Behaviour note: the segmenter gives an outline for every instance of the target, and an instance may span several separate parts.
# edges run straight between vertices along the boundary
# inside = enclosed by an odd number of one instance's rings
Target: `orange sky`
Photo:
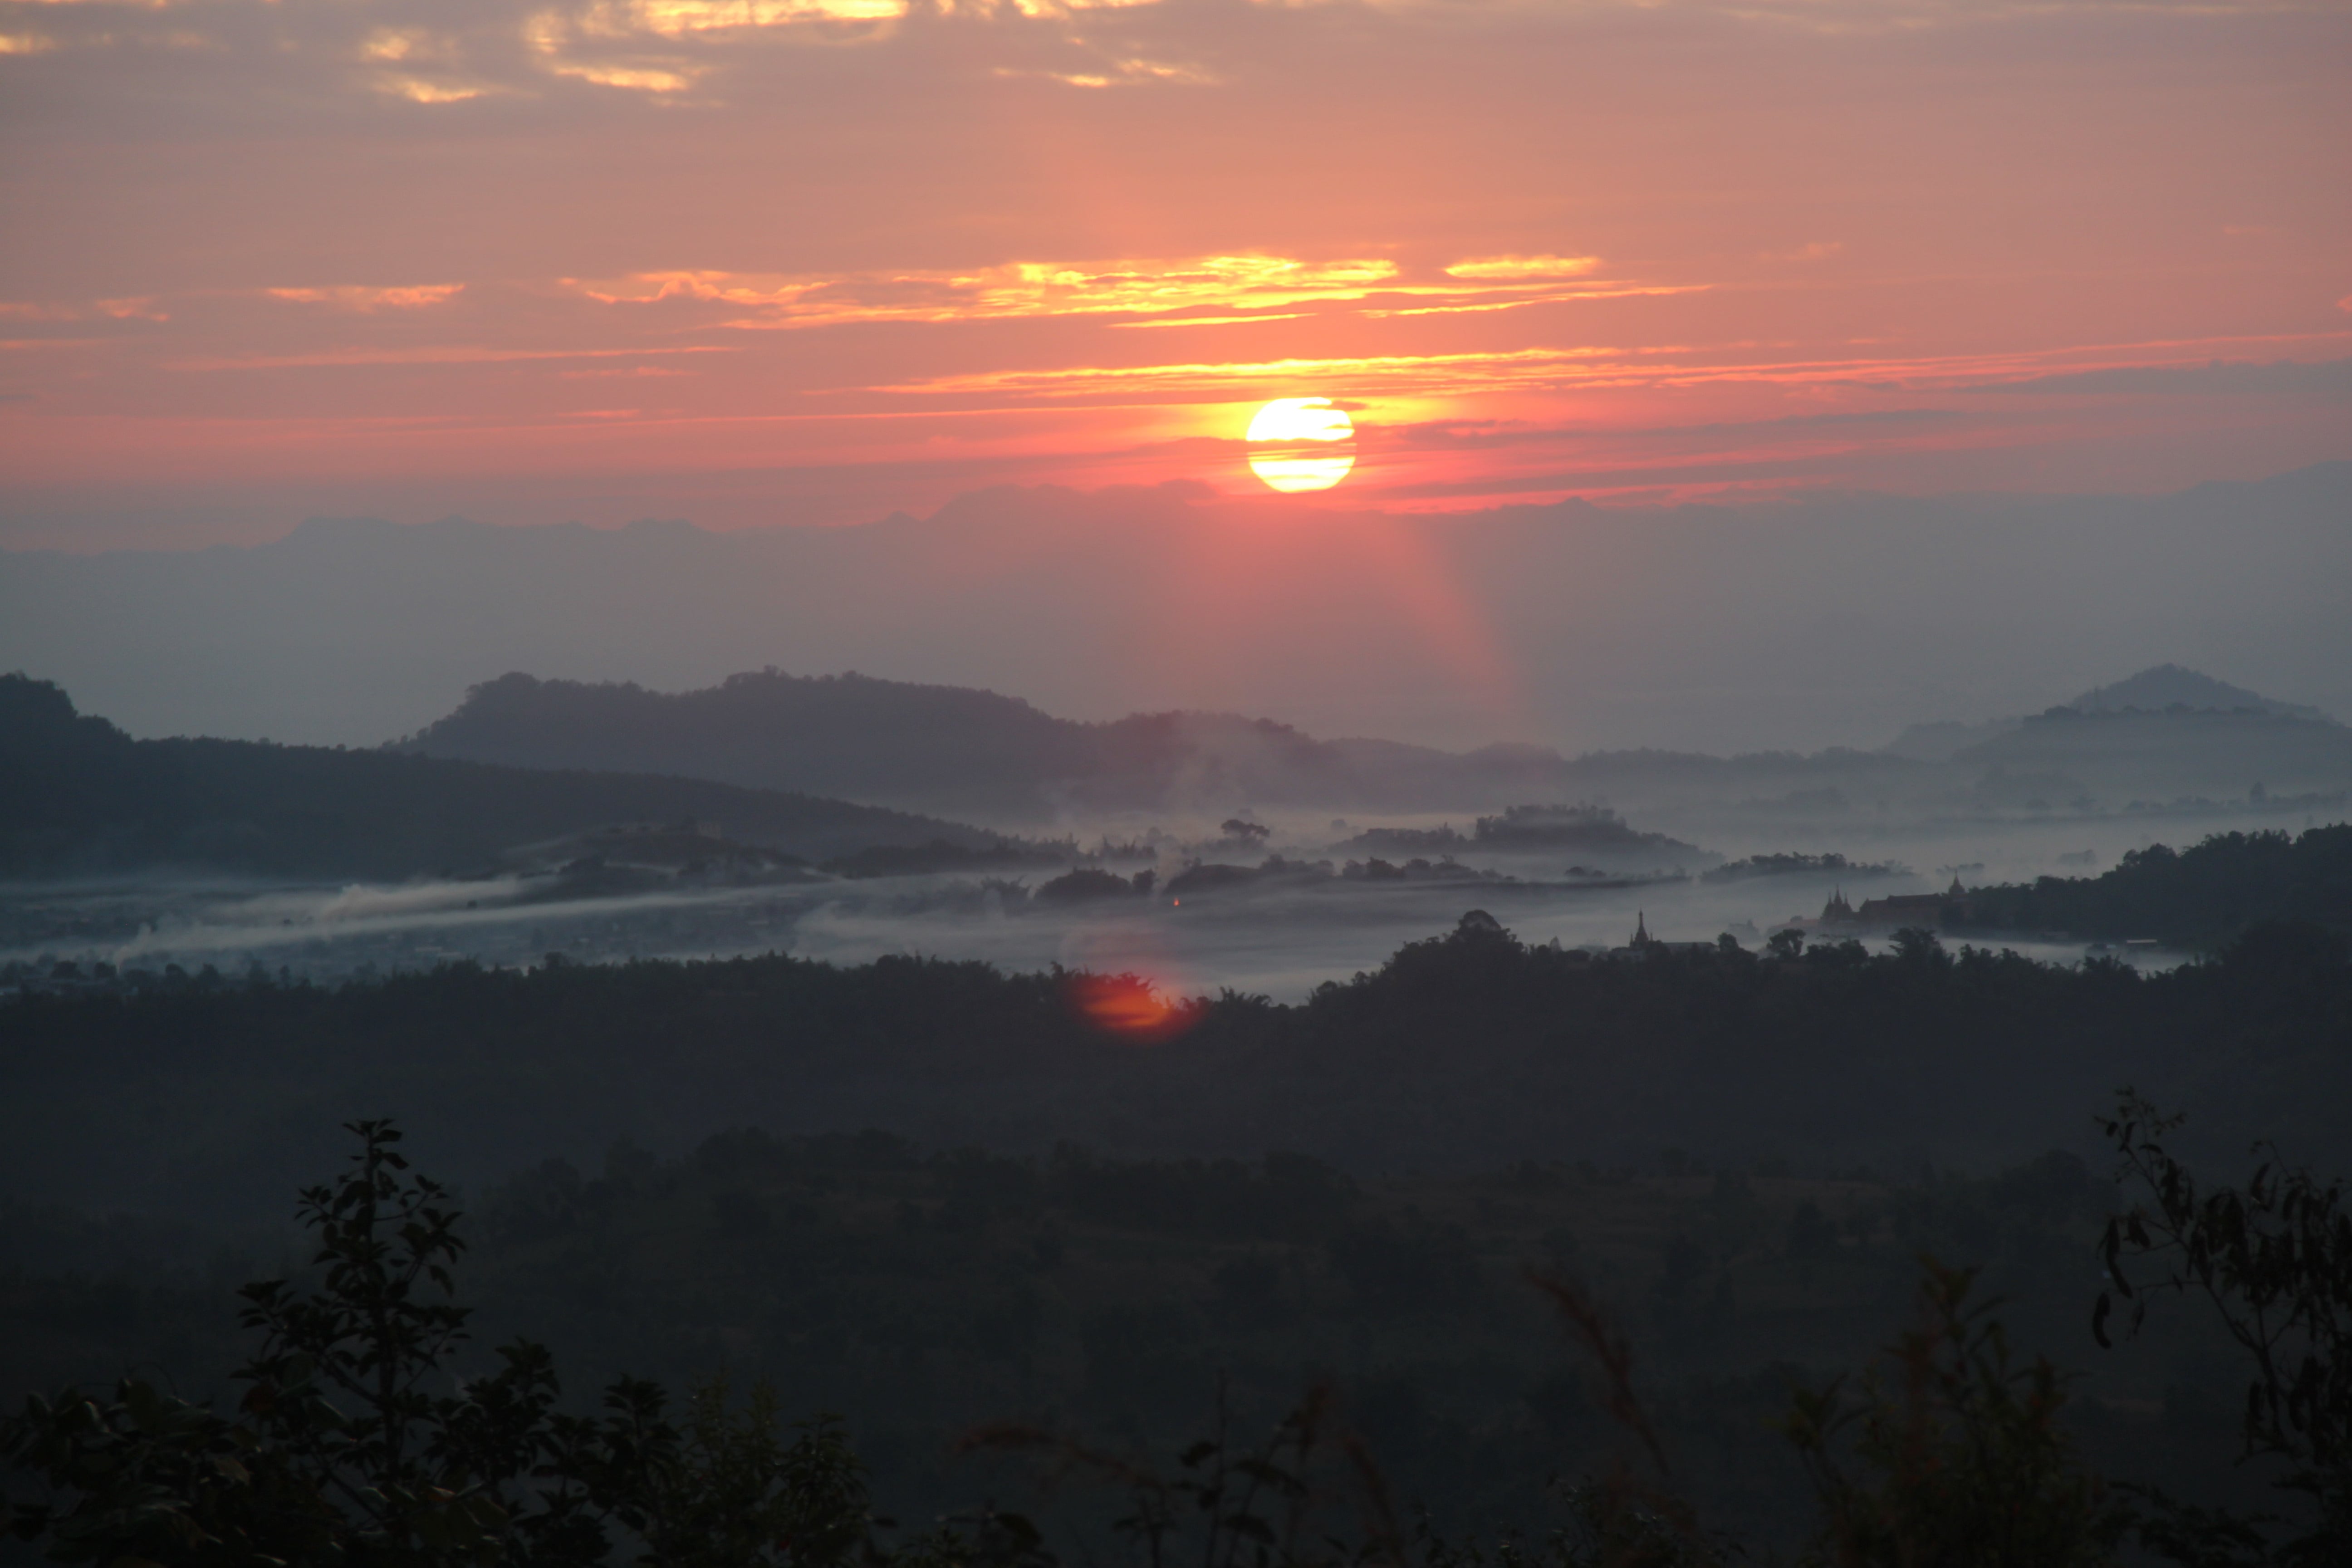
[[[1914,0],[1245,4],[1244,0],[910,5],[909,0],[0,0],[0,546],[205,543],[276,536],[310,513],[612,522],[652,513],[720,526],[859,521],[993,484],[1200,481],[1250,491],[1241,431],[1265,399],[1328,395],[1357,422],[1358,466],[1332,500],[1403,510],[1559,498],[1684,499],[1821,487],[1906,491],[2160,489],[2352,456],[2352,12],[2342,4]]]

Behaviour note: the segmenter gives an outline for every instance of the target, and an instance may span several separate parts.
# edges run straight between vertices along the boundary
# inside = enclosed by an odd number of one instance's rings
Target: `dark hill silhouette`
[[[2330,716],[2315,707],[2283,702],[2173,663],[2147,668],[2123,680],[2084,692],[2064,706],[2084,712],[2117,711],[2135,709],[2152,712],[2181,708],[2226,711],[2249,710],[2285,718],[2329,721]]]
[[[1001,810],[1034,805],[1042,784],[1097,770],[1101,752],[1089,727],[1050,716],[1024,701],[988,691],[881,680],[853,674],[811,679],[764,672],[738,675],[707,689],[668,695],[629,683],[586,683],[512,674],[473,687],[460,708],[396,747],[421,754],[518,765],[673,772],[753,787],[789,787],[884,800],[949,795]]]
[[[179,866],[278,875],[394,878],[481,869],[517,845],[578,835],[615,823],[659,821],[714,824],[729,839],[817,859],[881,846],[943,843],[982,848],[996,837],[959,825],[865,805],[689,779],[611,773],[532,771],[390,752],[199,739],[133,741],[104,719],[79,714],[60,687],[17,674],[0,677],[0,875],[27,877]]]
[[[1218,713],[1141,713],[1107,723],[1064,720],[993,691],[843,675],[801,678],[772,670],[737,675],[712,688],[668,695],[629,683],[592,684],[511,674],[473,688],[458,710],[394,747],[413,753],[516,765],[669,771],[751,786],[783,787],[919,806],[1034,818],[1062,807],[1170,809],[1241,799],[1260,803],[1409,809],[1433,800],[1513,801],[1559,785],[1567,763],[1546,747],[1497,745],[1465,753],[1374,740],[1320,741],[1279,721]]]
[[[1968,922],[1985,929],[2064,931],[2079,935],[2116,939],[2153,938],[2180,948],[2217,949],[2262,921],[2285,919],[2352,933],[2352,825],[2337,824],[2291,835],[2283,831],[2218,834],[2178,851],[2161,843],[2124,853],[2121,865],[2095,879],[2040,878],[2035,883],[1975,889],[1965,901]]]
[[[1539,801],[1611,800],[1643,814],[1689,807],[1832,817],[1859,799],[2006,809],[2092,798],[2111,810],[2136,800],[2242,799],[2261,783],[2271,798],[2332,797],[2352,786],[2352,728],[2175,666],[2161,666],[2036,716],[1984,726],[1920,726],[1887,752],[1756,752],[1729,757],[1643,750],[1563,756],[1549,748],[1515,743],[1461,752],[1372,739],[1319,739],[1284,722],[1225,713],[1162,712],[1093,723],[1063,718],[997,691],[845,675],[804,677],[767,669],[682,693],[510,674],[473,688],[457,710],[392,748],[418,754],[514,766],[672,773],[756,788],[786,789],[1008,825],[1051,821],[1065,811],[1223,814],[1242,805],[1323,811],[1489,813]],[[2138,706],[2160,698],[2210,699],[2208,706]]]
[[[1654,752],[1599,752],[1570,760],[1544,746],[1502,743],[1463,752],[1376,739],[1318,739],[1285,723],[1223,713],[1163,712],[1095,723],[1062,719],[992,691],[843,675],[803,678],[771,670],[734,676],[716,687],[672,694],[625,683],[593,684],[510,674],[473,688],[458,710],[393,747],[425,755],[524,766],[656,771],[1013,821],[1044,819],[1060,810],[1216,811],[1240,805],[1347,810],[1488,810],[1654,785],[1681,792],[1740,794],[1833,784],[1884,792],[1919,769],[1900,759],[1843,750],[1723,758]]]

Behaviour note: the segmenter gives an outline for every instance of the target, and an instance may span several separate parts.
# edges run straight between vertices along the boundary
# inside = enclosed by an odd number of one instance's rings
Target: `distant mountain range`
[[[68,695],[53,683],[0,675],[0,877],[31,877],[176,868],[272,875],[398,878],[485,871],[519,846],[564,839],[623,823],[699,824],[709,837],[818,860],[879,847],[941,842],[972,849],[995,846],[997,836],[956,824],[862,805],[684,778],[592,772],[538,772],[391,752],[214,740],[134,741],[103,719],[79,714]]]
[[[2258,782],[2275,794],[2352,788],[2352,729],[2180,668],[2165,665],[2038,716],[1945,734],[1923,725],[1885,752],[1763,752],[1727,758],[1650,751],[1563,755],[1546,747],[1502,744],[1463,752],[1371,739],[1323,740],[1272,721],[1216,713],[1146,713],[1106,722],[1072,721],[998,692],[848,676],[799,677],[767,669],[678,694],[511,674],[475,688],[457,710],[394,745],[415,754],[526,767],[675,773],[753,787],[791,789],[1011,824],[1123,812],[1215,816],[1246,807],[1342,812],[1480,813],[1522,805],[1604,799],[1636,809],[1693,806],[1762,816],[1832,816],[1863,801],[2019,807],[2098,796],[2113,805],[2199,794],[2241,798]]]
[[[609,529],[319,519],[268,543],[184,552],[0,552],[0,666],[56,680],[137,737],[196,734],[371,745],[448,714],[469,687],[509,670],[686,692],[769,665],[801,673],[845,671],[1017,693],[1049,713],[1094,720],[1171,711],[1274,714],[1316,736],[1379,735],[1460,752],[1497,738],[1591,751],[1736,752],[1873,745],[1925,716],[2023,713],[2120,671],[2169,658],[2352,713],[2352,462],[2162,497],[1806,497],[1767,504],[1595,507],[1580,501],[1418,515],[1291,506],[1192,488],[997,489],[966,495],[927,517],[723,533],[670,521]]]
[[[1629,827],[1620,812],[1706,836],[1725,826],[1831,828],[1852,814],[2110,810],[2189,799],[2339,806],[2352,787],[2352,728],[2177,667],[2160,667],[1984,734],[1938,758],[1843,750],[1717,757],[1648,750],[1563,756],[1544,747],[1496,746],[1463,752],[1376,740],[1321,740],[1275,721],[1216,713],[1149,713],[1107,722],[1072,721],[996,692],[846,676],[741,675],[703,690],[676,693],[509,675],[477,688],[456,711],[406,739],[371,750],[188,739],[134,741],[105,720],[80,715],[61,688],[20,675],[0,677],[0,876],[49,876],[178,866],[281,875],[388,878],[485,872],[528,846],[601,845],[612,830],[668,825],[689,858],[741,846],[842,866],[1043,848],[1005,837],[1024,826],[1129,813],[1181,828],[1236,811],[1287,809],[1318,837],[1324,811],[1421,816],[1421,826],[1329,823],[1339,850],[1390,854],[1528,850],[1613,869],[1713,860],[1691,844]],[[1478,818],[1474,835],[1425,825],[1437,813]]]
[[[1735,800],[1760,792],[1776,799],[1901,786],[1925,771],[1905,760],[1838,750],[1809,756],[1773,752],[1729,759],[1662,752],[1602,752],[1570,760],[1550,748],[1505,743],[1461,752],[1376,739],[1318,739],[1276,721],[1220,713],[1141,713],[1105,723],[1064,720],[996,692],[846,676],[797,677],[771,670],[740,675],[705,689],[665,694],[627,683],[581,683],[511,674],[474,689],[456,711],[393,746],[415,754],[529,767],[669,772],[760,787],[794,789],[1018,825],[1105,813],[1174,814],[1212,819],[1238,808],[1469,814],[1612,795]]]
[[[629,683],[583,683],[510,674],[474,689],[457,710],[394,746],[415,754],[530,767],[654,771],[1015,820],[1043,820],[1063,812],[1219,811],[1239,805],[1402,810],[1510,805],[1561,787],[1565,761],[1549,749],[1500,744],[1465,753],[1378,740],[1317,740],[1285,723],[1229,714],[1173,712],[1089,723],[1051,716],[1025,701],[991,691],[844,675],[802,678],[770,670],[733,676],[716,687],[670,695]]]

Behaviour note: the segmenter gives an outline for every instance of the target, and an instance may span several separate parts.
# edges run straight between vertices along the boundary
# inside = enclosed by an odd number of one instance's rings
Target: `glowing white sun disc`
[[[1339,483],[1350,472],[1355,459],[1353,426],[1346,412],[1332,405],[1327,397],[1275,399],[1259,409],[1248,427],[1249,463],[1256,476],[1271,489],[1285,493],[1327,489]]]

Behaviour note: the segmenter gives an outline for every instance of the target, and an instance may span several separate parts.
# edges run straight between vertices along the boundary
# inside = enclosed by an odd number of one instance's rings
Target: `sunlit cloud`
[[[563,62],[550,67],[554,74],[599,85],[627,90],[663,94],[681,92],[693,85],[702,73],[699,68],[677,66],[651,67]]]
[[[664,348],[593,349],[501,349],[472,344],[448,344],[405,348],[331,350],[310,353],[221,357],[167,362],[160,368],[189,372],[350,367],[388,365],[456,365],[737,353],[725,346],[701,345]]]
[[[386,310],[412,310],[444,304],[465,289],[464,283],[393,287],[348,285],[320,288],[270,288],[264,291],[272,298],[300,303],[325,304],[366,314]]]
[[[829,35],[844,26],[883,29],[908,15],[908,0],[588,0],[587,4],[541,9],[524,18],[521,40],[541,70],[552,75],[627,91],[668,97],[694,89],[722,59],[706,48],[704,58],[689,58],[669,54],[656,58],[630,50],[631,44],[677,45],[703,41],[720,47],[741,36],[814,26]]]
[[[488,89],[483,87],[435,81],[412,75],[394,73],[380,76],[375,84],[379,91],[419,104],[431,105],[462,102],[481,97]]]
[[[2045,376],[2054,391],[2083,372],[2114,372],[2124,386],[2139,369],[2168,373],[2179,363],[2166,353],[2182,344],[2146,342],[2042,351],[1885,358],[1746,359],[1731,344],[1707,348],[1687,345],[1537,347],[1507,351],[1071,367],[950,375],[876,388],[884,393],[1044,401],[1247,399],[1275,388],[1304,384],[1344,389],[1349,395],[1455,397],[1609,387],[1693,388],[1735,384],[1878,393],[1936,393],[2000,388]],[[2336,385],[2335,365],[2266,371],[2273,382],[2308,373]],[[2290,341],[2319,348],[2348,334],[2299,334]],[[2214,341],[2246,345],[2272,339],[2249,338]]]
[[[1513,280],[1564,278],[1586,275],[1600,267],[1599,257],[1566,257],[1552,255],[1517,256],[1513,255],[1472,258],[1454,263],[1444,269],[1448,276],[1470,280]]]
[[[1591,300],[1705,292],[1713,286],[1706,284],[1649,285],[1584,289],[1569,291],[1549,291],[1500,300],[1421,306],[1364,309],[1359,313],[1370,319],[1487,312],[1514,310],[1531,306]]]
[[[443,52],[439,42],[420,29],[377,28],[362,41],[359,51],[362,60],[395,62],[436,56]]]
[[[1074,37],[1065,41],[1095,57],[1093,65],[1084,69],[1057,69],[1004,65],[994,68],[993,74],[1000,78],[1045,79],[1084,89],[1150,85],[1213,86],[1220,83],[1219,76],[1203,66],[1142,56],[1119,56],[1091,49],[1084,39]]]
[[[1173,259],[1050,263],[1018,261],[963,272],[919,271],[822,276],[688,270],[638,273],[610,279],[562,279],[561,286],[606,304],[645,305],[677,300],[744,307],[750,313],[720,324],[747,329],[790,329],[869,322],[946,322],[1007,319],[1127,315],[1144,319],[1112,325],[1163,327],[1234,325],[1297,319],[1313,313],[1283,308],[1310,305],[1347,309],[1367,319],[1493,311],[1572,301],[1697,292],[1712,285],[1594,282],[1569,289],[1513,281],[1435,285],[1404,282],[1396,263],[1375,258],[1317,262],[1270,255],[1230,255]],[[1411,305],[1371,303],[1391,297],[1430,301]]]
[[[943,14],[978,15],[1010,14],[1031,19],[1058,19],[1090,11],[1129,9],[1156,4],[1159,0],[979,0],[975,3],[967,2],[959,5],[942,5]]]
[[[161,309],[158,296],[146,295],[97,300],[82,303],[50,301],[0,301],[0,317],[26,321],[83,321],[98,315],[121,321],[169,321],[169,313]]]
[[[1273,309],[1311,301],[1360,300],[1396,277],[1395,264],[1380,258],[1317,262],[1258,255],[1211,257],[1172,261],[1122,261],[1077,264],[1016,262],[965,272],[933,271],[816,277],[704,271],[643,273],[609,280],[565,279],[566,285],[602,303],[643,305],[668,300],[698,300],[752,308],[757,314],[728,324],[742,326],[800,327],[868,321],[946,321],[1039,317],[1160,313],[1198,309]]]
[[[908,10],[906,0],[637,0],[626,5],[600,4],[588,8],[587,16],[614,29],[638,28],[665,37],[677,37],[698,33],[783,26],[808,21],[860,22],[887,21],[902,17]]]
[[[1556,381],[1576,367],[1620,352],[1597,348],[1532,348],[1514,351],[1348,357],[1291,358],[1254,362],[1207,362],[1141,366],[1087,366],[946,376],[882,389],[904,393],[1010,393],[1051,395],[1092,395],[1115,385],[1124,396],[1146,390],[1164,396],[1213,392],[1222,395],[1248,395],[1242,388],[1265,384],[1343,384],[1354,389],[1373,384],[1385,391],[1421,388],[1456,390],[1541,384]]]
[[[525,20],[521,34],[526,46],[547,74],[624,90],[666,96],[689,89],[709,68],[707,65],[671,58],[653,58],[625,54],[618,58],[583,58],[572,48],[576,38],[585,38],[595,44],[647,37],[675,39],[678,32],[664,32],[649,25],[637,7],[598,3],[569,16],[557,9],[537,12]]]
[[[378,27],[362,37],[357,48],[358,58],[375,68],[369,79],[376,91],[413,102],[430,105],[467,101],[498,89],[479,79],[425,74],[424,68],[444,67],[458,58],[462,51],[456,38],[420,28]]]
[[[1108,70],[1094,72],[1070,72],[1041,71],[1031,73],[1004,69],[998,74],[1009,76],[1030,74],[1067,86],[1092,90],[1148,82],[1170,82],[1202,85],[1215,79],[1208,73],[1198,68],[1142,60],[1116,61]]]
[[[1294,311],[1262,314],[1193,316],[1175,315],[1109,323],[1112,327],[1119,329],[1150,329],[1262,324],[1307,319],[1309,313]]]

